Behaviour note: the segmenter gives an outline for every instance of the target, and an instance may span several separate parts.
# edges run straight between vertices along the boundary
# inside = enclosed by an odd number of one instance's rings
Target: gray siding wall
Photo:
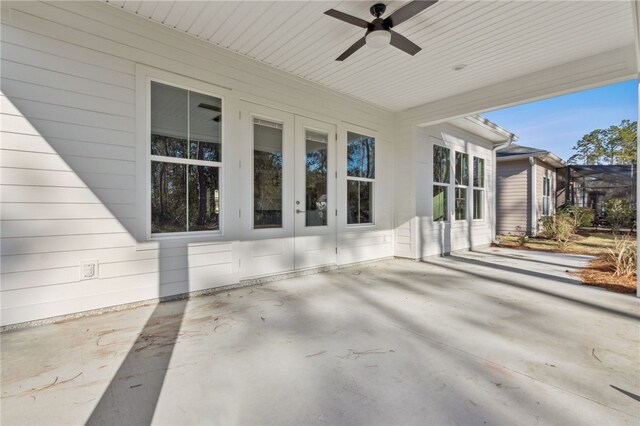
[[[529,229],[531,207],[530,198],[530,187],[531,183],[529,177],[531,167],[528,160],[505,161],[497,162],[497,182],[496,186],[497,210],[497,217],[496,230],[497,234],[512,234],[518,231],[518,227],[524,231]],[[540,182],[542,178],[540,174]]]

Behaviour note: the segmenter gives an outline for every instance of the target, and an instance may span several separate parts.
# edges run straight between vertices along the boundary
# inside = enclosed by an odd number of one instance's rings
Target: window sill
[[[152,250],[156,250],[162,245],[166,244],[170,246],[177,246],[187,244],[209,244],[228,243],[228,241],[222,241],[223,234],[222,231],[217,231],[213,232],[201,232],[185,234],[186,233],[172,234],[159,234],[153,235],[145,241],[136,242],[136,251]]]
[[[376,226],[376,224],[374,223],[362,223],[360,224],[347,224],[346,227],[347,229],[352,228],[356,229],[359,228],[372,228]]]

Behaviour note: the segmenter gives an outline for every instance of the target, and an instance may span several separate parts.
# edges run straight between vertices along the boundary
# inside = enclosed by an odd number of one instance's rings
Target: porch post
[[[531,192],[530,196],[531,204],[531,215],[530,232],[531,236],[535,236],[537,233],[537,187],[536,164],[536,160],[534,156],[529,157],[529,162],[531,166],[530,172],[531,180]]]

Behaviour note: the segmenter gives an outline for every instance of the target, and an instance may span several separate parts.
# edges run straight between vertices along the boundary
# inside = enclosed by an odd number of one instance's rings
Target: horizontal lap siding
[[[416,204],[418,220],[417,225],[417,238],[421,246],[420,257],[424,257],[441,254],[447,252],[472,248],[490,244],[492,239],[491,225],[492,217],[491,206],[493,201],[492,184],[493,171],[491,142],[452,125],[445,123],[420,129],[417,137],[416,160],[417,164],[416,173]],[[433,170],[432,149],[434,143],[448,146],[453,156],[455,151],[468,153],[470,165],[474,156],[485,159],[484,214],[483,219],[477,220],[454,221],[450,223],[433,222],[432,217]],[[472,203],[473,189],[471,185],[467,188],[468,212],[468,218],[472,218]],[[454,185],[450,185],[449,196],[449,214],[453,211]],[[454,164],[452,159],[451,179],[454,179]],[[472,184],[472,175],[470,175],[470,184]]]
[[[415,224],[416,196],[415,189],[415,169],[412,165],[415,158],[414,154],[413,139],[410,127],[403,127],[397,130],[395,145],[396,150],[395,155],[395,204],[396,208],[395,239],[394,255],[401,257],[416,258]]]
[[[497,234],[512,234],[521,230],[521,232],[527,232],[530,219],[530,207],[529,176],[531,167],[528,160],[504,161],[498,161],[497,166]]]
[[[376,129],[380,132],[379,156],[393,159],[391,114],[259,64],[101,4],[74,2],[64,3],[12,2],[11,14],[3,17],[1,38],[2,60],[0,191],[2,206],[2,325],[216,287],[238,282],[238,236],[229,234],[223,241],[138,243],[134,237],[136,219],[136,139],[135,70],[138,63],[233,89],[235,104],[241,98],[276,102],[292,112],[336,122],[345,121]],[[391,255],[393,203],[384,201],[393,191],[393,169],[384,163],[377,180],[379,201],[375,229],[352,230],[339,236],[339,264]],[[80,281],[80,261],[99,259],[99,279]],[[238,177],[226,174],[227,183]]]

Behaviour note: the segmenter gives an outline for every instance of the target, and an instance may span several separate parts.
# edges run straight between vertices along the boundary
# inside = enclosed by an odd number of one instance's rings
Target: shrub
[[[559,209],[559,213],[565,215],[572,225],[573,231],[571,232],[575,233],[579,228],[591,225],[593,222],[595,217],[595,213],[593,209],[587,207],[571,206],[567,206]]]
[[[632,227],[635,216],[635,208],[627,199],[615,198],[606,201],[603,205],[604,212],[606,220],[608,221],[614,234],[618,232],[623,227]]]
[[[544,217],[541,222],[542,226],[542,235],[547,238],[555,240],[560,250],[564,251],[567,247],[570,238],[573,234],[573,222],[567,215],[560,213],[554,214],[556,215]]]
[[[637,246],[636,241],[628,238],[616,238],[614,248],[609,250],[607,257],[607,259],[610,264],[615,276],[629,276],[637,272]]]
[[[528,237],[525,231],[520,226],[516,226],[515,237],[516,235],[516,241],[520,247],[525,246],[526,243],[528,239]]]

